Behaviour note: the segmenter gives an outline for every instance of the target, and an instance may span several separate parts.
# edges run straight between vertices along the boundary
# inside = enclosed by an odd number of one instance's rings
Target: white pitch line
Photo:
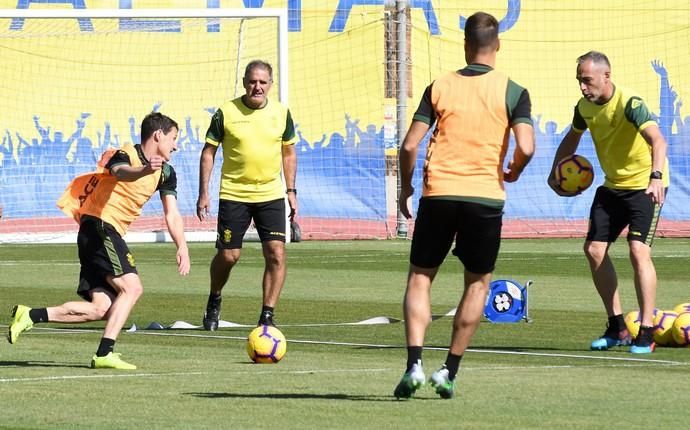
[[[619,357],[571,354],[516,351],[512,351],[468,348],[466,352],[491,354],[512,355],[518,355],[538,357],[565,358],[608,361],[631,362],[681,366],[688,366],[690,363],[667,360],[651,359],[631,357]],[[168,333],[157,331],[135,331],[128,334],[155,336],[165,336],[195,338],[224,339],[245,341],[247,336],[229,336],[202,334],[178,333]],[[289,343],[357,347],[378,348],[382,349],[397,348],[404,348],[403,345],[374,344],[364,343],[321,341],[290,339]],[[97,330],[46,328],[45,331],[50,331],[53,333],[76,332],[89,333],[102,331]],[[434,347],[426,346],[425,350],[447,351],[449,347]]]
[[[570,354],[563,354],[543,353],[516,351],[488,350],[467,348],[466,352],[497,354],[536,356],[548,357],[569,358],[618,361],[637,362],[673,365],[690,365],[690,363],[679,362],[675,361],[637,358],[598,356]],[[312,341],[292,340],[291,338],[290,343],[321,344],[341,346],[354,346],[378,348],[404,348],[400,345],[385,345],[375,344],[353,343],[338,342],[318,341]],[[448,347],[424,347],[425,350],[447,351]]]
[[[116,374],[76,375],[51,376],[39,377],[13,378],[0,378],[0,383],[33,382],[96,379],[127,378],[148,377],[192,376],[207,375],[212,372],[180,372],[178,373],[138,373]],[[327,369],[287,370],[283,369],[253,372],[247,371],[240,371],[222,372],[237,375],[277,374],[310,374],[327,373],[331,374],[336,373],[350,373],[354,372],[361,373],[388,372],[394,370],[387,368],[357,368],[355,369]]]
[[[486,350],[468,348],[466,352],[497,354],[519,355],[549,357],[586,359],[595,360],[632,362],[649,363],[669,365],[690,365],[689,363],[666,360],[649,359],[629,357],[616,357],[569,354],[558,354],[516,351]],[[290,339],[289,343],[342,346],[378,348],[384,349],[389,348],[402,348],[405,346],[399,345],[392,345],[345,342],[319,341]],[[201,338],[218,338],[236,340],[246,340],[245,336],[230,336],[206,335],[179,333],[169,333],[147,332],[138,331],[133,334],[160,336],[175,336]],[[424,350],[432,350],[447,351],[448,347],[425,347]]]
[[[116,374],[74,375],[16,378],[0,378],[0,383],[42,382],[95,379],[168,377],[208,375],[212,372],[178,372],[174,373],[138,373]],[[296,375],[313,374],[356,373],[375,373],[396,372],[400,369],[382,368],[325,369],[286,370],[276,368],[275,370],[255,371],[240,371],[220,372],[235,375],[262,375],[279,374],[283,375],[290,374]],[[510,372],[521,371],[529,371],[549,369],[568,369],[597,368],[620,367],[620,364],[614,365],[591,365],[585,366],[565,365],[511,366],[463,367],[458,370],[462,373],[469,372],[487,372],[506,371]],[[622,367],[643,367],[643,364],[623,364]]]
[[[587,365],[583,366],[575,365],[548,365],[526,366],[502,366],[480,367],[469,367],[465,366],[460,368],[459,372],[465,372],[488,371],[492,372],[501,371],[508,371],[513,372],[518,371],[522,371],[553,369],[577,369],[608,368],[631,367],[645,367],[645,364],[596,364],[592,365]]]
[[[161,376],[165,377],[172,376],[199,375],[205,374],[208,372],[177,372],[175,373],[143,373],[121,374],[110,374],[88,375],[74,375],[52,376],[38,377],[16,378],[0,378],[0,383],[21,382],[50,381],[70,380],[81,379],[100,379],[121,378],[144,377],[157,377]]]
[[[71,262],[51,261],[42,262],[38,261],[31,261],[30,263],[32,267],[43,266],[47,266],[51,267],[58,266],[71,266],[78,267],[78,263]],[[22,260],[17,261],[9,260],[0,261],[0,266],[5,266],[9,267],[14,266],[26,266],[29,262]]]
[[[566,358],[573,358],[590,359],[603,360],[620,361],[635,362],[652,363],[674,365],[690,365],[690,363],[680,362],[667,360],[649,359],[629,357],[598,357],[589,355],[567,354],[541,353],[532,352],[514,351],[484,350],[467,349],[467,351],[481,353],[502,354],[519,355]],[[448,350],[445,348],[441,350]]]

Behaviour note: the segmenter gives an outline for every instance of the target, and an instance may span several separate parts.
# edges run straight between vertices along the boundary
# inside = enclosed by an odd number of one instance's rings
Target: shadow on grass
[[[340,400],[359,401],[382,402],[399,402],[392,396],[379,396],[373,395],[369,396],[342,394],[335,393],[329,394],[299,393],[249,393],[243,394],[237,393],[219,392],[197,393],[194,392],[190,393],[182,393],[194,397],[212,399],[237,398],[254,399],[281,399],[304,400],[312,400],[316,399],[327,400]],[[417,400],[431,400],[433,399],[415,398]]]
[[[0,361],[0,368],[5,367],[40,367],[63,368],[90,368],[90,366],[86,364],[63,363],[59,362],[49,361],[35,361],[29,360],[27,361]]]

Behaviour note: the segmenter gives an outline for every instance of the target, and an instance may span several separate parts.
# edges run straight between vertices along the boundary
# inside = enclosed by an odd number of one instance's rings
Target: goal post
[[[0,243],[73,243],[78,226],[57,209],[55,202],[70,180],[76,175],[94,170],[98,156],[109,147],[118,147],[128,142],[137,144],[141,119],[150,111],[160,111],[179,123],[178,150],[170,162],[177,172],[178,198],[188,241],[215,241],[215,218],[202,224],[195,217],[198,191],[199,156],[211,116],[222,102],[244,94],[241,81],[247,62],[256,59],[266,60],[274,66],[274,86],[271,96],[288,105],[288,10],[273,8],[231,9],[24,9],[0,10],[0,55],[3,59],[0,88],[0,203],[4,211],[0,222]],[[140,218],[132,224],[126,240],[134,242],[171,241],[163,220],[161,200],[155,195],[145,207]],[[216,215],[222,150],[217,155],[211,180],[212,214]],[[258,238],[253,227],[247,234],[250,241]],[[286,230],[289,241],[290,223],[286,217]]]

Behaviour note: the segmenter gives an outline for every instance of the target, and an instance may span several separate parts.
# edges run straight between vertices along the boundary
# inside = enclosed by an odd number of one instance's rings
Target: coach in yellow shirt
[[[210,274],[210,292],[202,324],[206,330],[217,330],[221,305],[221,292],[240,256],[244,235],[253,219],[262,244],[265,266],[263,281],[263,304],[258,324],[274,325],[273,315],[286,277],[285,239],[286,235],[286,211],[284,198],[287,193],[291,219],[297,213],[297,203],[295,183],[296,172],[295,129],[289,109],[280,103],[267,97],[273,83],[272,66],[264,61],[254,60],[246,66],[243,82],[246,93],[241,97],[225,102],[214,114],[206,136],[206,143],[201,153],[197,215],[202,221],[208,217],[210,206],[208,186],[218,146],[222,145],[224,158],[221,173],[216,246],[218,250],[211,263]],[[281,169],[286,182],[281,179]]]
[[[572,195],[561,190],[555,177],[555,166],[562,158],[575,153],[584,131],[589,128],[599,161],[605,176],[604,184],[597,189],[591,208],[588,232],[584,246],[595,286],[602,300],[608,316],[608,324],[605,333],[591,344],[591,350],[606,350],[614,346],[631,345],[631,337],[625,325],[618,289],[616,271],[607,251],[626,226],[631,261],[635,275],[635,285],[641,317],[640,331],[630,348],[631,353],[650,353],[654,351],[653,330],[653,315],[655,304],[657,281],[655,268],[651,258],[651,247],[669,180],[666,142],[643,100],[631,90],[613,84],[611,80],[611,65],[605,54],[591,50],[577,59],[577,79],[583,96],[576,105],[572,125],[560,144],[555,156],[548,182],[551,188],[562,197]]]

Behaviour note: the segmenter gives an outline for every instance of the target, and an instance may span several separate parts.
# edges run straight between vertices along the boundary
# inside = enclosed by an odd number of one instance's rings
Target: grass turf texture
[[[530,324],[491,324],[483,321],[460,369],[455,400],[440,400],[427,385],[411,401],[396,401],[391,394],[402,373],[406,358],[403,323],[367,326],[337,325],[383,315],[402,319],[401,305],[406,277],[409,241],[309,241],[288,245],[288,279],[275,318],[288,340],[288,353],[278,365],[253,365],[244,351],[249,328],[222,329],[213,333],[197,330],[141,331],[121,334],[115,351],[139,367],[136,371],[92,370],[87,368],[102,333],[103,322],[74,325],[43,324],[22,335],[16,345],[0,345],[0,428],[150,428],[279,428],[284,429],[419,428],[539,429],[685,428],[688,418],[674,404],[686,402],[690,349],[660,348],[650,356],[634,357],[624,347],[605,352],[589,352],[589,342],[605,330],[605,313],[591,282],[579,240],[504,240],[494,277],[535,281],[530,291]],[[131,245],[146,290],[126,323],[144,327],[153,320],[167,325],[179,319],[199,325],[208,293],[208,264],[214,252],[212,244],[191,244],[192,272],[187,278],[177,276],[172,244],[142,245]],[[74,245],[0,245],[0,330],[6,331],[11,307],[17,303],[38,307],[79,299],[74,292],[79,268]],[[246,244],[241,261],[224,292],[222,320],[254,325],[260,309],[263,263],[259,244]],[[666,309],[690,300],[687,285],[690,242],[686,239],[657,239],[653,250],[659,281],[657,308]],[[462,270],[455,257],[449,256],[432,287],[433,314],[444,314],[455,306],[461,293]],[[429,327],[424,358],[427,377],[444,361],[452,320],[448,317],[435,320]],[[612,249],[626,312],[636,307],[626,244],[622,239]]]

